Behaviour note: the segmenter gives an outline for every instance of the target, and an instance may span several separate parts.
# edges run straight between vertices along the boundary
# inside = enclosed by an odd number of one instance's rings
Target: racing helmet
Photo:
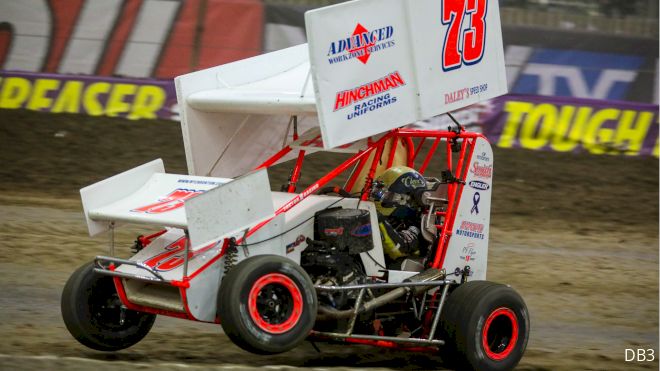
[[[399,218],[404,218],[416,216],[414,195],[420,190],[426,190],[427,186],[426,180],[420,173],[413,169],[405,166],[393,166],[387,170],[377,178],[372,194],[378,211],[385,216],[393,216]]]

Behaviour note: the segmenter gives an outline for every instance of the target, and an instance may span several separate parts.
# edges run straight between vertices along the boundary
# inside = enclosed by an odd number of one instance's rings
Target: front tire
[[[64,287],[61,300],[61,311],[64,322],[68,330],[74,338],[82,344],[93,349],[103,351],[115,351],[127,348],[137,343],[145,337],[153,325],[156,315],[133,311],[123,308],[111,277],[95,273],[93,263],[87,263],[73,273]]]
[[[258,354],[274,354],[288,351],[300,344],[309,334],[315,322],[318,308],[316,293],[310,278],[300,266],[292,261],[283,257],[274,255],[260,255],[246,259],[231,269],[222,282],[218,299],[218,311],[223,328],[228,337],[237,345],[247,351]]]
[[[453,291],[449,297],[441,314],[441,326],[446,343],[442,350],[442,356],[447,365],[460,370],[511,370],[518,364],[526,348],[530,326],[527,308],[522,298],[510,286],[484,281],[473,281],[461,285]]]

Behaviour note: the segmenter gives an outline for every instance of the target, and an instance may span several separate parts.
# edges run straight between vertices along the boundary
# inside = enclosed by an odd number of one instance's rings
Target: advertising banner
[[[508,95],[494,100],[494,113],[487,121],[483,122],[483,131],[494,145],[506,148],[521,148],[539,150],[549,150],[561,152],[585,152],[596,154],[652,155],[659,157],[658,128],[658,105],[625,102],[524,95]]]
[[[435,1],[431,0],[362,0],[310,11],[305,14],[312,75],[315,86],[318,114],[325,145],[330,148],[385,131],[404,124],[424,119],[504,94],[507,90],[498,3],[494,0]]]
[[[261,0],[33,0],[8,1],[0,1],[0,69],[48,73],[135,77],[166,78],[261,54],[263,41],[264,7]]]
[[[454,116],[471,131],[481,131],[485,133],[493,145],[506,148],[519,148],[600,154],[649,155],[660,157],[660,150],[658,142],[658,105],[600,100],[509,94],[453,112]],[[20,108],[55,113],[78,113],[96,116],[100,115],[133,119],[161,119],[180,120],[173,81],[168,80],[128,79],[67,75],[0,72],[0,109],[16,109]],[[422,129],[445,129],[452,123],[444,114],[424,121],[419,121],[411,126]]]
[[[62,75],[0,71],[0,109],[12,109],[23,108],[31,110],[58,113],[77,113],[98,116],[122,117],[133,120],[161,118],[178,120],[177,103],[173,80],[133,79],[78,75]]]

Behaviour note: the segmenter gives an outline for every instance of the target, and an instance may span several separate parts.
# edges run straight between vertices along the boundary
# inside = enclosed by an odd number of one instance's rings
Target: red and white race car
[[[306,21],[310,43],[178,77],[176,82],[189,175],[166,174],[162,160],[155,160],[80,190],[90,235],[110,234],[110,252],[77,269],[67,283],[62,296],[62,314],[68,330],[79,342],[96,350],[113,351],[128,348],[148,334],[157,314],[221,325],[231,340],[247,351],[266,355],[288,351],[306,339],[346,342],[412,350],[437,350],[448,365],[461,369],[503,370],[515,368],[526,348],[530,324],[525,303],[511,287],[486,281],[493,164],[492,148],[482,134],[467,132],[458,124],[447,130],[408,129],[400,127],[506,93],[498,3],[494,0],[433,1],[429,0],[361,0],[307,12]],[[345,153],[342,163],[304,189],[298,190],[306,155],[321,151]],[[417,249],[405,251],[393,237],[384,209],[404,205],[414,213],[406,227],[415,234]],[[114,230],[124,223],[141,224],[160,231],[138,237],[129,260],[114,257]],[[291,174],[281,191],[271,191],[268,169],[293,158]],[[386,173],[402,167],[414,175],[396,178],[411,191],[396,191]]]

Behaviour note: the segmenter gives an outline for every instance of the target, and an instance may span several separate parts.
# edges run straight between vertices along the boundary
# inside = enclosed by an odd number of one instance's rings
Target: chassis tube
[[[317,290],[331,291],[331,288],[337,287],[342,289],[351,287],[354,289],[364,289],[381,287],[398,287],[363,304],[363,306],[345,310],[335,310],[324,307],[319,307],[319,313],[331,318],[350,318],[357,315],[377,308],[395,300],[408,293],[414,290],[417,294],[433,287],[445,285],[445,287],[449,287],[449,281],[442,280],[437,281],[415,282],[411,282],[392,284],[384,284],[341,286],[315,286]],[[398,285],[396,286],[388,286],[390,285]]]

